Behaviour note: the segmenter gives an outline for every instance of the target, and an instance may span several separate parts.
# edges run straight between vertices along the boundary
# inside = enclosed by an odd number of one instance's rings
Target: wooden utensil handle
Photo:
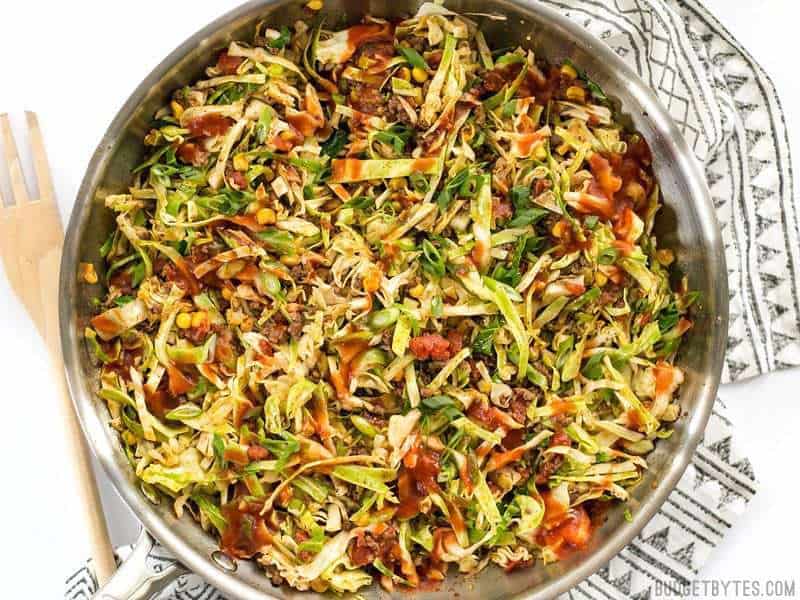
[[[61,409],[69,455],[73,458],[74,474],[84,511],[94,572],[99,586],[103,586],[117,569],[114,554],[102,508],[99,492],[92,468],[89,451],[78,420],[66,383],[60,341],[58,307],[58,289],[60,249],[56,248],[42,259],[40,266],[40,290],[42,298],[44,325],[44,337],[51,359],[53,375],[61,402]]]

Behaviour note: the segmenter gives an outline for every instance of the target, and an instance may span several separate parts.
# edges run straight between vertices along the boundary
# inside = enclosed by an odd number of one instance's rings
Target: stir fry
[[[129,191],[104,199],[118,225],[101,249],[105,287],[85,339],[101,367],[100,392],[146,497],[194,516],[232,558],[255,558],[274,581],[302,590],[353,592],[376,581],[387,589],[443,580],[449,568],[474,574],[493,562],[506,570],[559,559],[586,546],[610,502],[625,501],[647,468],[646,456],[681,413],[675,396],[684,374],[673,363],[695,296],[669,270],[673,254],[657,247],[652,231],[660,200],[647,143],[620,125],[603,91],[572,63],[552,67],[525,48],[491,49],[475,21],[428,3],[414,17],[395,23],[372,17],[339,32],[297,22],[292,29],[259,24],[253,43],[231,42],[200,81],[176,91],[144,139],[148,159],[135,169]]]

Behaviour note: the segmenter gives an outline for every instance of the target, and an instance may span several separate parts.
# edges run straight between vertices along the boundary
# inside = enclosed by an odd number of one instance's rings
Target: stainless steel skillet
[[[471,580],[453,574],[439,590],[416,592],[418,596],[433,600],[457,594],[462,598],[554,598],[602,567],[645,526],[672,490],[689,461],[706,425],[718,386],[727,335],[728,307],[727,274],[720,234],[702,172],[677,127],[649,89],[607,46],[564,16],[531,0],[454,0],[446,6],[460,12],[505,14],[506,21],[477,18],[492,46],[531,46],[554,62],[567,57],[582,68],[621,106],[626,119],[648,139],[666,204],[656,225],[661,245],[675,250],[680,269],[688,276],[691,289],[700,290],[703,299],[693,329],[687,334],[678,362],[687,374],[680,396],[685,413],[671,438],[661,441],[648,460],[651,467],[632,495],[633,522],[624,521],[621,510],[613,510],[587,549],[562,562],[506,574],[490,568]],[[91,160],[77,198],[67,233],[62,264],[60,309],[62,342],[70,389],[90,445],[119,493],[145,526],[137,553],[102,593],[108,598],[143,598],[185,570],[177,565],[155,575],[145,573],[143,557],[153,537],[173,552],[181,564],[218,588],[226,597],[252,600],[270,597],[291,598],[310,594],[273,586],[258,565],[242,560],[235,566],[219,557],[216,541],[188,517],[178,520],[166,502],[154,507],[139,490],[135,476],[121,450],[115,434],[107,425],[109,413],[95,395],[97,375],[81,336],[91,314],[91,292],[77,277],[79,262],[99,263],[99,248],[113,225],[112,218],[103,205],[104,196],[127,189],[131,169],[142,160],[142,141],[152,116],[173,90],[198,78],[205,67],[231,39],[250,39],[255,23],[262,18],[279,25],[307,17],[302,3],[295,0],[254,0],[218,19],[181,44],[136,89],[111,124]],[[330,25],[357,21],[365,13],[392,18],[414,13],[420,2],[404,0],[327,0],[323,10]],[[373,589],[364,596],[373,597],[383,593]]]

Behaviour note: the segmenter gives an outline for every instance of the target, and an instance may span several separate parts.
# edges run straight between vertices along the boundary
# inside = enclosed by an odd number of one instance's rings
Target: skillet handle
[[[148,600],[168,586],[178,577],[189,572],[183,565],[176,561],[160,566],[155,571],[147,566],[147,558],[155,543],[154,538],[143,528],[138,538],[131,554],[120,566],[108,582],[99,589],[93,597],[93,600]]]

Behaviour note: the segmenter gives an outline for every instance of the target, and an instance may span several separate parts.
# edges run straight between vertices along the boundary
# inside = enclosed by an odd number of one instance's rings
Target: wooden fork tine
[[[31,150],[34,160],[34,168],[38,186],[40,203],[55,203],[55,195],[43,139],[36,114],[30,111],[26,111],[26,117],[28,125]]]
[[[10,182],[14,199],[18,206],[29,202],[29,198],[13,134],[7,114],[0,114],[0,135],[2,135],[5,158],[8,166]]]
[[[16,258],[17,236],[16,207],[12,206],[5,206],[3,202],[2,194],[0,194],[0,253],[7,278],[10,284],[12,291],[20,297],[20,300],[25,301],[21,292],[22,288],[19,264]]]

